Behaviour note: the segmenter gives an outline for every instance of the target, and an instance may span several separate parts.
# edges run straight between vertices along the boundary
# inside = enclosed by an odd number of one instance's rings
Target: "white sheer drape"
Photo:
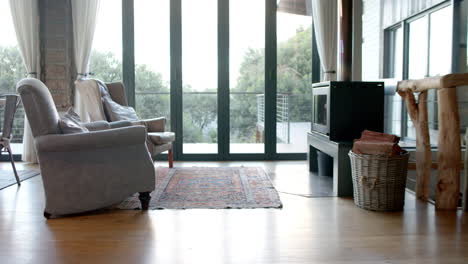
[[[72,12],[74,36],[74,50],[77,73],[77,79],[83,79],[87,77],[89,69],[89,62],[97,19],[98,10],[99,8],[100,0],[72,0]],[[74,107],[77,114],[86,122],[87,121],[87,113],[86,106],[83,101],[84,99],[79,90],[75,89]]]
[[[336,80],[337,60],[337,1],[333,0],[312,0],[312,12],[315,34],[317,42],[317,47],[320,58],[323,73],[322,78],[323,81]]]
[[[18,43],[23,61],[28,72],[28,77],[34,78],[38,78],[40,69],[39,64],[40,59],[39,42],[39,21],[38,4],[37,0],[10,0],[10,7]],[[29,162],[37,162],[37,157],[30,127],[26,117],[25,119],[24,133],[23,140],[23,151],[22,160]]]

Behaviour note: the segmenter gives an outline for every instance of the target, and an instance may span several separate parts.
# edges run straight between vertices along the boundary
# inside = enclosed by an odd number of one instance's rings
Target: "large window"
[[[91,77],[99,79],[105,82],[122,81],[122,15],[122,5],[120,0],[101,0],[100,3],[94,37],[93,42],[93,48],[90,60],[90,65],[89,69],[91,73]]]
[[[134,2],[135,48],[135,101],[136,110],[140,118],[154,118],[163,116],[167,118],[166,129],[170,130],[170,24],[170,0],[157,1],[149,0],[138,0]],[[151,23],[148,23],[148,17],[151,17]]]
[[[399,25],[386,31],[387,47],[387,66],[385,76],[385,78],[392,78],[400,80],[403,78],[403,27]],[[401,136],[402,116],[402,101],[400,96],[398,94],[394,95],[385,95],[385,132]]]
[[[103,0],[100,9],[90,69],[94,76],[105,81],[124,80],[129,88],[127,92],[135,97],[135,106],[141,118],[164,116],[169,120],[166,127],[176,133],[175,154],[177,159],[267,159],[281,158],[304,159],[307,148],[306,133],[310,128],[311,56],[312,44],[311,17],[276,13],[276,0],[206,0],[202,1],[184,0],[135,0],[121,1]],[[277,113],[265,111],[277,108]]]
[[[310,129],[312,108],[311,80],[312,52],[312,20],[310,16],[305,16],[279,12],[277,15],[277,37],[278,41],[277,48],[277,113],[276,117],[277,143],[277,152],[282,153],[295,153],[306,152],[308,148],[307,141],[307,133]]]
[[[412,19],[402,22],[403,26],[392,27],[386,30],[386,77],[400,79],[417,79],[450,73],[451,69],[452,53],[452,13],[451,6],[446,5],[426,12]],[[398,117],[401,116],[401,111],[398,105],[402,105],[401,100],[398,96],[394,96],[392,103],[393,104],[392,111],[393,119],[391,132],[397,133],[401,131],[401,135],[408,140],[415,140],[415,129],[408,115],[404,113],[401,123]],[[428,91],[428,106],[429,124],[432,144],[437,144],[438,125],[437,114],[437,93],[433,90]],[[403,38],[403,33],[405,29],[408,33],[406,39]],[[407,61],[407,67],[406,72],[403,66],[403,61]],[[406,51],[403,47],[407,47]]]
[[[16,84],[18,81],[26,76],[26,71],[19,50],[14,27],[10,11],[9,2],[8,0],[0,0],[0,23],[1,27],[0,48],[0,95],[11,93],[16,93]],[[16,114],[14,122],[14,128],[12,134],[13,138],[12,143],[21,143],[23,138],[24,116],[24,112],[22,107],[20,107]],[[3,124],[4,109],[4,105],[0,104],[0,124]],[[14,149],[13,153],[20,153],[20,149]],[[18,146],[13,145],[13,149]]]
[[[182,0],[182,75],[183,97],[183,153],[218,153],[217,138],[218,138],[217,131],[218,112],[217,103],[217,90],[218,86],[217,81],[218,72],[217,55],[217,0],[206,0],[202,1]]]
[[[264,116],[265,102],[264,104],[265,78],[265,1],[261,0],[238,0],[230,2],[230,77],[230,153],[264,153],[264,137],[265,129]]]

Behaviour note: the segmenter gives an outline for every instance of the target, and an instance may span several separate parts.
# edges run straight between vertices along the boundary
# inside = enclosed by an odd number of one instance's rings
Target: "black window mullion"
[[[122,66],[123,82],[126,88],[126,93],[129,105],[135,108],[135,60],[134,37],[134,0],[122,0],[122,62]]]
[[[217,100],[218,104],[218,154],[222,160],[226,160],[229,154],[230,132],[230,94],[229,71],[229,0],[218,0],[218,96]]]
[[[176,132],[176,138],[174,146],[174,155],[176,159],[180,159],[182,154],[183,140],[183,133],[182,100],[182,49],[182,19],[181,0],[170,0],[170,57],[171,72],[170,89],[170,102],[171,130]]]
[[[276,22],[277,0],[265,0],[266,5],[265,20],[265,96],[265,141],[265,154],[267,159],[269,160],[273,159],[276,153],[276,119],[277,75],[277,43]]]

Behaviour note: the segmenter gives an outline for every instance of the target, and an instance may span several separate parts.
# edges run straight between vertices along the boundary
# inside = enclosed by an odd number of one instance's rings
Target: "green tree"
[[[26,72],[18,47],[13,46],[11,47],[6,47],[0,46],[0,93],[16,93],[16,83],[20,80],[26,76]]]
[[[288,95],[289,101],[289,109],[288,114],[290,122],[311,122],[311,105],[310,101],[312,96],[311,94],[312,50],[312,27],[305,29],[301,28],[297,29],[296,35],[284,42],[279,44],[278,50],[277,87],[278,93]]]
[[[93,50],[91,54],[89,68],[91,72],[91,77],[107,82],[113,82],[122,80],[122,64],[120,60],[116,58],[114,54],[110,52],[101,52]]]
[[[294,36],[287,40],[278,44],[277,64],[277,88],[278,94],[287,96],[288,100],[288,110],[287,114],[290,122],[311,122],[311,62],[312,58],[311,53],[312,41],[311,36],[311,27],[306,29],[298,28]],[[262,97],[251,95],[239,95],[233,94],[231,97],[231,141],[240,143],[245,142],[255,142],[256,138],[257,113]],[[244,56],[243,62],[240,67],[240,74],[237,81],[237,85],[232,92],[237,92],[264,93],[265,63],[264,49],[249,49]]]
[[[18,47],[14,46],[5,47],[0,45],[0,94],[16,93],[16,83],[20,80],[26,76],[26,70],[23,63]],[[22,142],[24,126],[24,111],[21,106],[17,111],[15,117],[12,134],[13,137],[12,142],[14,143],[18,143]],[[0,122],[3,123],[4,108],[2,106],[0,109]]]
[[[277,93],[286,95],[289,101],[288,110],[289,122],[310,122],[311,104],[311,27],[305,29],[300,27],[294,36],[278,45],[277,65]],[[248,49],[245,54],[239,70],[239,75],[236,86],[231,89],[232,93],[230,97],[230,130],[231,142],[244,143],[252,143],[256,141],[256,129],[258,119],[257,115],[265,88],[265,54],[264,49]],[[188,85],[184,88],[183,105],[183,117],[184,143],[217,143],[217,99],[215,94],[198,94]],[[136,109],[141,118],[152,118],[160,116],[170,117],[170,85],[160,74],[153,71],[145,65],[136,65],[135,71],[136,99]],[[111,53],[93,52],[90,64],[91,71],[95,73],[94,77],[107,82],[122,80],[122,63]]]

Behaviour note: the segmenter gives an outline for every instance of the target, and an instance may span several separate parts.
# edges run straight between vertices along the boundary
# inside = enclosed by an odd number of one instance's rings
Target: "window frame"
[[[406,81],[409,77],[409,48],[410,24],[420,18],[427,17],[427,55],[426,72],[425,77],[429,77],[430,53],[430,46],[431,14],[445,8],[452,8],[452,31],[455,26],[454,22],[456,18],[455,15],[456,14],[455,9],[460,7],[455,4],[456,0],[447,0],[411,16],[395,23],[383,29],[384,33],[384,65],[383,78],[390,78],[395,76],[391,69],[395,60],[394,55],[396,44],[391,42],[395,39],[393,36],[398,28],[403,28],[403,52],[402,79]],[[401,126],[400,130],[402,139],[409,141],[415,141],[415,139],[408,137],[408,113],[404,101],[402,101],[401,122]],[[429,128],[436,130],[438,129],[438,124],[436,119],[437,113],[437,101],[435,100],[432,104],[435,114],[433,117],[434,121],[429,120]],[[452,73],[454,70],[454,64],[459,63],[453,61],[456,60],[453,49],[452,51]],[[456,42],[456,34],[452,34],[452,49],[456,48],[454,45]]]
[[[277,153],[276,146],[276,115],[265,115],[265,132],[264,153],[259,154],[239,153],[229,153],[229,130],[230,126],[229,93],[229,0],[218,0],[218,97],[218,154],[189,154],[182,151],[183,141],[182,136],[183,132],[182,103],[183,98],[182,83],[182,0],[170,0],[170,7],[170,110],[171,130],[176,132],[176,139],[174,145],[174,158],[178,160],[194,161],[215,160],[303,160],[307,159],[307,153]],[[276,112],[277,82],[277,0],[264,0],[265,6],[265,113]],[[123,78],[130,106],[135,106],[135,60],[134,25],[134,0],[124,0],[122,4],[122,45],[123,54],[122,58]],[[312,67],[312,80],[317,80],[320,75],[319,61],[313,61],[317,57],[315,39],[312,32],[312,48],[313,52]],[[167,155],[158,155],[157,159],[167,159]]]

